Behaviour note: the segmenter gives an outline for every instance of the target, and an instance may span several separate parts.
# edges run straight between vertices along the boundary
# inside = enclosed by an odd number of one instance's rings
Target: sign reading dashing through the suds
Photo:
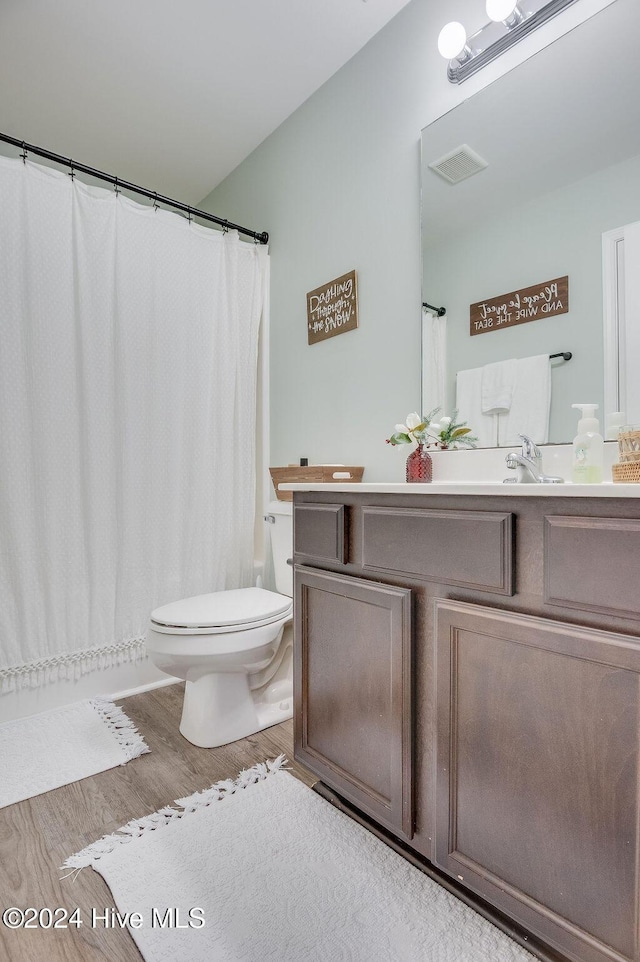
[[[358,328],[358,318],[356,272],[354,270],[323,285],[307,294],[308,345],[328,338]]]

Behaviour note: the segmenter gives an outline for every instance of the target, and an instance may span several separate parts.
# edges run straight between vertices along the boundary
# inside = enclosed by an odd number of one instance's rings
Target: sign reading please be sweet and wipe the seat
[[[568,294],[568,276],[561,277],[470,305],[470,335],[476,335],[568,312],[569,307]]]

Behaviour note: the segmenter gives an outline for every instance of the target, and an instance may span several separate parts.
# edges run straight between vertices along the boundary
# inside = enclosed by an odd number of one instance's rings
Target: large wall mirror
[[[551,396],[548,442],[569,442],[576,433],[577,412],[571,409],[572,402],[597,402],[603,428],[606,413],[627,406],[625,422],[640,421],[633,370],[640,371],[640,341],[634,341],[640,325],[640,180],[640,4],[635,0],[617,0],[611,5],[422,130],[422,223],[423,301],[447,308],[439,330],[431,331],[431,314],[423,311],[423,326],[430,324],[428,341],[423,341],[423,411],[434,397],[433,350],[446,354],[441,402],[448,413],[456,406],[456,373],[508,359],[572,352],[569,362],[559,358],[550,362]],[[567,275],[569,311],[506,327],[495,327],[475,336],[470,335],[470,305]],[[443,179],[428,165],[465,144],[487,162],[486,168],[454,185]],[[620,316],[626,312],[625,330],[619,330]],[[636,268],[628,258],[637,250]]]

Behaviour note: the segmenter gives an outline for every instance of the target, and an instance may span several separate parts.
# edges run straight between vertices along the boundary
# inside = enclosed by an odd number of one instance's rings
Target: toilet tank
[[[276,585],[276,589],[279,593],[293,597],[293,567],[287,564],[287,560],[292,558],[293,550],[293,502],[275,501],[268,504],[268,516],[273,517],[274,521],[269,525],[273,565]]]

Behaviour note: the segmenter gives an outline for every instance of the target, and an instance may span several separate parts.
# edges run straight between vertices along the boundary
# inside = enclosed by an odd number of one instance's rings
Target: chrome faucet
[[[519,435],[523,442],[521,453],[509,452],[506,456],[506,467],[517,472],[515,477],[504,479],[504,483],[564,483],[564,479],[558,476],[545,475],[542,470],[542,453],[533,440],[526,435]]]

